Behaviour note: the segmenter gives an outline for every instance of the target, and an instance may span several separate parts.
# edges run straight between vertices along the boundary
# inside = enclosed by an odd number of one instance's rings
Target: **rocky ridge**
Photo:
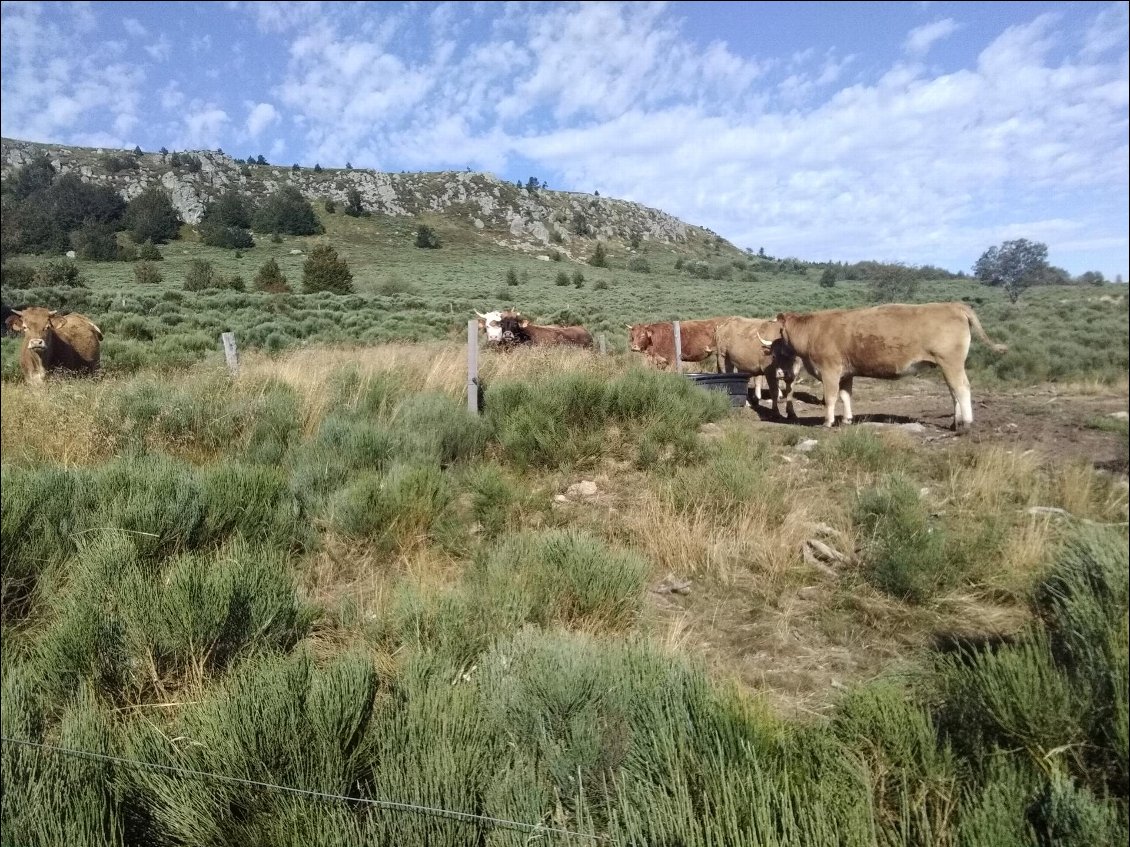
[[[461,217],[486,237],[505,247],[531,252],[590,252],[594,239],[628,245],[634,240],[683,245],[726,243],[711,231],[685,223],[667,213],[633,202],[583,193],[519,187],[489,173],[465,171],[391,173],[360,169],[294,169],[285,166],[244,164],[219,151],[182,151],[199,159],[200,168],[172,167],[171,154],[45,144],[0,138],[0,173],[4,176],[45,154],[59,173],[77,173],[84,181],[115,187],[128,201],[153,185],[165,188],[186,223],[199,223],[205,204],[231,189],[259,199],[289,184],[313,202],[333,201],[343,207],[352,188],[360,193],[362,207],[370,213],[393,216],[441,215]],[[114,166],[114,158],[130,166]]]

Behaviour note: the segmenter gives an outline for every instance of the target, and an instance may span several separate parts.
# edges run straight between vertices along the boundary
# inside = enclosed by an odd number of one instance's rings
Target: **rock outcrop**
[[[625,244],[648,241],[670,244],[722,241],[711,231],[687,224],[666,213],[632,202],[582,193],[520,187],[487,173],[466,171],[391,173],[360,169],[298,169],[282,166],[244,164],[219,151],[187,151],[178,157],[193,157],[191,166],[173,166],[171,154],[73,147],[0,138],[0,172],[5,176],[45,154],[59,173],[75,172],[85,181],[115,187],[128,200],[153,185],[166,188],[183,219],[192,225],[200,221],[206,203],[232,189],[258,200],[283,187],[294,186],[315,204],[333,200],[341,209],[347,202],[351,189],[359,192],[362,208],[373,214],[400,216],[436,214],[462,217],[481,235],[510,248],[541,253],[556,248],[567,255],[590,252],[594,239]]]

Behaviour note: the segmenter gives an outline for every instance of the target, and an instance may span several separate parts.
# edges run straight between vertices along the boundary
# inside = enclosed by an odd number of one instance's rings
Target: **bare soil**
[[[970,597],[955,597],[931,608],[907,607],[852,581],[845,585],[815,569],[776,597],[768,597],[753,573],[727,585],[693,584],[685,595],[661,590],[651,592],[653,620],[687,651],[703,659],[715,675],[730,678],[783,714],[798,716],[824,714],[844,687],[915,662],[927,648],[943,646],[955,637],[998,638],[1013,634],[1028,617],[1020,604],[983,602]],[[1047,462],[1086,461],[1125,480],[1127,472],[1127,437],[1120,432],[1098,429],[1102,420],[1115,427],[1113,413],[1128,411],[1126,388],[1107,390],[1054,386],[986,391],[974,385],[974,430],[968,435],[952,433],[952,402],[943,382],[921,377],[891,382],[857,379],[853,393],[855,424],[900,428],[930,450],[954,449],[969,444],[1001,444],[1038,452]],[[776,421],[766,409],[742,411],[753,428],[802,427],[806,437],[821,438],[824,412],[818,387],[809,380],[797,386],[796,422]]]

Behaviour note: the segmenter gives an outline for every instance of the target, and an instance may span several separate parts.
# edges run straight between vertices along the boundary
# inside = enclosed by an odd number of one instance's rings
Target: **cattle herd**
[[[843,405],[842,423],[851,424],[853,378],[899,379],[929,365],[940,369],[954,404],[954,430],[967,432],[973,421],[970,384],[964,367],[973,335],[1000,354],[1008,348],[989,339],[973,309],[962,301],[921,304],[891,304],[855,309],[835,309],[806,313],[780,313],[774,319],[729,316],[683,321],[679,325],[679,356],[683,362],[700,363],[713,356],[719,372],[751,374],[751,405],[760,403],[762,384],[768,388],[774,414],[780,417],[780,403],[784,401],[787,417],[795,417],[792,387],[802,368],[822,384],[826,427],[834,426],[837,401]],[[526,344],[592,346],[592,335],[583,327],[534,326],[517,312],[506,310],[477,314],[480,328],[485,331],[490,342],[505,348]],[[674,322],[628,324],[630,349],[658,368],[673,369],[677,353]]]
[[[778,314],[774,319],[731,316],[679,322],[679,352],[683,362],[698,363],[714,356],[718,372],[751,374],[751,405],[760,403],[763,384],[769,391],[774,414],[779,417],[782,400],[789,418],[795,416],[791,389],[802,368],[822,384],[826,427],[834,424],[837,401],[843,404],[842,423],[851,424],[853,377],[897,379],[927,365],[939,368],[953,398],[955,430],[966,431],[973,422],[972,403],[965,363],[973,334],[999,354],[1008,348],[990,341],[973,309],[961,301],[915,305],[891,304],[864,308]],[[27,383],[40,386],[51,372],[92,374],[99,369],[102,332],[91,319],[76,313],[63,315],[41,307],[11,308],[4,306],[3,322],[6,329],[23,335],[19,362]],[[524,345],[593,347],[593,336],[584,326],[537,325],[512,309],[475,314],[489,342],[505,350]],[[630,349],[657,368],[674,369],[676,353],[675,327],[671,321],[628,325]]]

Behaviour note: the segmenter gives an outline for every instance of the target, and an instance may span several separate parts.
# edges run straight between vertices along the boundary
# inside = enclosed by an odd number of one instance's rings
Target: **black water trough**
[[[718,373],[687,373],[683,375],[695,384],[705,389],[727,393],[732,407],[744,407],[747,401],[747,387],[752,374],[744,372]]]

